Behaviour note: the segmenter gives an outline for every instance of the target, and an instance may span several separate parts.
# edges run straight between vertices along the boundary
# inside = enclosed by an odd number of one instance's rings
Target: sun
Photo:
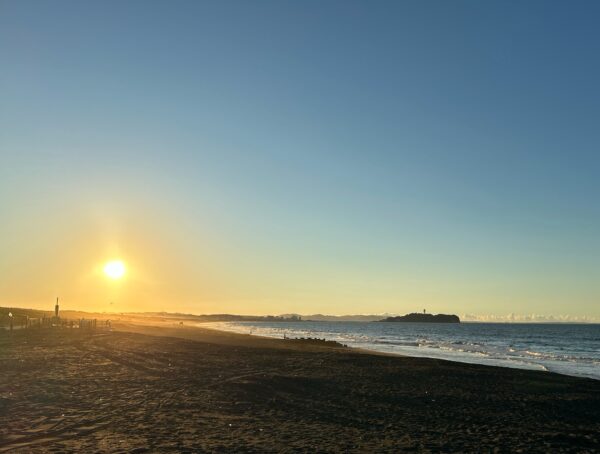
[[[126,272],[126,268],[124,262],[120,260],[111,260],[105,264],[103,270],[106,276],[111,279],[116,280],[120,279],[124,276]]]

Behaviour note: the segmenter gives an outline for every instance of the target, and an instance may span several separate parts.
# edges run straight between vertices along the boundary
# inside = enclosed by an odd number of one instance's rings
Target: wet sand
[[[600,381],[540,372],[464,364],[439,360],[366,354],[348,349],[298,345],[284,341],[188,327],[149,327],[121,324],[113,332],[59,329],[0,332],[0,452],[350,452],[411,452],[600,452]]]

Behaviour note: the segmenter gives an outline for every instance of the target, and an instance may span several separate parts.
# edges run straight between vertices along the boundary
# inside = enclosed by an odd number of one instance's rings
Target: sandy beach
[[[600,448],[600,382],[540,372],[471,365],[430,359],[373,355],[347,349],[294,345],[282,340],[260,338],[197,328],[151,327],[125,324],[115,326],[113,331],[66,329],[26,330],[0,333],[0,452],[388,452],[409,451],[428,452],[597,452]]]

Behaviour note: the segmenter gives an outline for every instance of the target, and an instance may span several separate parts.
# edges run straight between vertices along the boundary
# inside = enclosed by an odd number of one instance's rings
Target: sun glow
[[[126,268],[124,262],[120,260],[111,260],[105,264],[103,270],[106,276],[111,279],[116,280],[120,279],[124,276],[126,272]]]

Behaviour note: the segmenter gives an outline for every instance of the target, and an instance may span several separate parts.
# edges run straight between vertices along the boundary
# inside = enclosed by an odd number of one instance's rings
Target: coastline
[[[279,339],[285,334],[289,337],[316,337],[339,342],[366,353],[437,359],[467,364],[474,364],[515,369],[540,371],[575,377],[580,377],[600,380],[600,371],[596,362],[577,363],[560,359],[544,359],[540,353],[524,351],[529,357],[519,356],[512,347],[510,353],[498,351],[499,347],[494,337],[494,350],[486,352],[486,345],[479,343],[469,344],[469,338],[462,335],[457,338],[452,338],[452,334],[448,332],[448,339],[444,338],[445,334],[435,333],[445,339],[441,343],[422,338],[424,333],[419,332],[414,338],[406,339],[394,338],[392,333],[370,332],[374,323],[366,323],[360,328],[355,328],[364,322],[327,322],[318,321],[289,324],[277,324],[242,322],[214,322],[198,325],[206,328],[220,330],[227,332],[245,335],[249,332],[258,336]],[[351,329],[346,331],[338,327],[350,324]],[[420,329],[424,326],[433,324],[413,324]],[[489,324],[477,324],[477,326],[485,326],[487,331]],[[403,328],[410,324],[400,323]]]

